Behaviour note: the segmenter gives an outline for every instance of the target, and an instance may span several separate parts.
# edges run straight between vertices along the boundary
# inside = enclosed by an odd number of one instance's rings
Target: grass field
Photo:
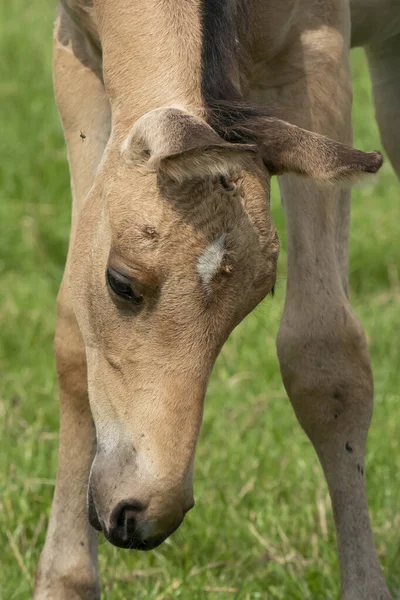
[[[203,427],[197,455],[195,492],[197,504],[179,531],[159,549],[145,555],[116,549],[100,538],[100,564],[104,598],[112,600],[189,598],[305,600],[338,599],[339,578],[333,522],[326,487],[315,454],[296,421],[281,384],[274,342],[279,322],[285,286],[285,246],[284,223],[275,186],[273,213],[283,243],[276,297],[268,300],[238,327],[222,351],[210,384]],[[0,278],[0,600],[30,599],[35,567],[44,539],[57,466],[58,406],[52,351],[56,296],[66,254],[70,213],[69,179],[62,133],[52,95],[51,58],[52,1],[11,0],[0,4],[0,53],[3,61],[0,83]],[[377,182],[354,193],[351,245],[351,286],[353,305],[365,326],[370,344],[376,387],[376,406],[368,447],[367,470],[372,518],[379,553],[393,596],[400,599],[400,290],[399,245],[400,208],[398,183],[387,161]],[[380,147],[371,104],[370,89],[363,53],[358,51],[351,56],[355,80],[355,145],[366,150]]]

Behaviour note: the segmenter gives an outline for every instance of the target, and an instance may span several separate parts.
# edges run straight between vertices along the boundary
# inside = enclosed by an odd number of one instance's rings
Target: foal
[[[278,337],[278,353],[284,384],[298,418],[318,453],[329,486],[337,532],[342,582],[342,600],[388,600],[390,596],[379,565],[370,526],[364,479],[365,444],[372,411],[373,385],[364,331],[349,304],[347,279],[350,194],[347,188],[333,184],[377,172],[383,162],[379,153],[364,154],[351,148],[351,85],[348,61],[350,42],[350,10],[346,0],[93,0],[63,0],[57,19],[54,40],[54,86],[68,149],[73,199],[71,239],[65,272],[58,299],[58,320],[55,347],[61,406],[59,469],[48,534],[37,572],[35,600],[98,599],[97,528],[116,546],[148,550],[157,546],[178,527],[193,504],[193,462],[207,384],[217,354],[233,328],[274,288],[278,250],[277,235],[269,213],[270,177],[279,174],[288,234],[288,276],[286,302]],[[358,2],[351,8],[363,18],[352,27],[361,44],[384,13],[393,26],[396,19],[388,11],[394,2]],[[379,62],[376,41],[370,52],[373,72]],[[377,86],[379,104],[385,103],[385,91]],[[279,115],[267,107],[277,105]]]

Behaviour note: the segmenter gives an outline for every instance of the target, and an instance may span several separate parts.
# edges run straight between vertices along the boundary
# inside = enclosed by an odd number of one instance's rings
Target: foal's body
[[[85,507],[89,473],[96,449],[95,418],[97,435],[111,435],[96,393],[91,393],[91,409],[88,400],[86,360],[95,361],[90,344],[82,341],[71,299],[71,255],[82,211],[99,211],[90,199],[100,177],[112,177],[112,155],[141,116],[158,107],[177,105],[205,119],[210,103],[240,98],[257,105],[275,103],[295,124],[351,145],[351,85],[348,61],[350,42],[367,47],[382,138],[393,165],[400,176],[400,2],[395,0],[353,0],[352,5],[352,34],[347,0],[259,0],[219,3],[231,8],[223,15],[212,0],[93,0],[63,0],[55,31],[54,70],[55,91],[68,148],[73,197],[73,211],[70,252],[59,296],[59,316],[56,338],[56,360],[60,383],[61,417],[59,471],[48,535],[39,566],[35,595],[36,600],[92,600],[99,597],[95,533],[88,523]],[[280,178],[288,235],[288,275],[286,303],[278,338],[278,353],[285,386],[300,422],[316,448],[328,482],[336,522],[342,579],[342,600],[386,600],[390,598],[379,565],[370,528],[363,470],[366,438],[372,412],[372,379],[364,333],[348,302],[347,287],[350,192],[329,187],[324,189],[288,173]],[[233,13],[248,4],[247,27],[240,31],[241,18]],[[96,389],[97,374],[89,368],[89,389]],[[201,420],[201,408],[193,425],[194,439]],[[149,352],[143,360],[151,365],[155,356]],[[109,467],[110,486],[116,472]],[[104,445],[117,443],[109,436]],[[237,50],[247,48],[247,57]]]

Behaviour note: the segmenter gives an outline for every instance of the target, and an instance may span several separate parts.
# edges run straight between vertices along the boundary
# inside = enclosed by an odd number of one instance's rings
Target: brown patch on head
[[[151,226],[146,226],[143,231],[143,232],[148,238],[152,239],[156,239],[160,236],[159,235],[155,227]]]

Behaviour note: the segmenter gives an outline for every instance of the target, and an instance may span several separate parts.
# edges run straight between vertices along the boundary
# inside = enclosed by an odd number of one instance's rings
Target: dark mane
[[[202,93],[206,103],[215,100],[240,100],[241,96],[233,81],[233,77],[238,65],[246,60],[246,53],[243,46],[244,34],[248,20],[247,0],[202,0],[201,4],[202,12]]]
[[[248,61],[247,51],[244,45],[249,19],[247,0],[202,0],[202,93],[204,102],[207,108],[207,120],[217,133],[227,141],[235,143],[259,143],[258,131],[261,117],[272,116],[272,112],[264,108],[250,106],[243,99],[241,92],[234,83],[235,74],[239,68],[245,68]]]
[[[251,144],[258,144],[260,141],[260,135],[263,128],[263,120],[268,117],[274,116],[271,110],[263,107],[252,106],[242,101],[232,100],[220,101],[210,102],[207,106],[207,121],[220,136],[227,141],[232,143]]]

